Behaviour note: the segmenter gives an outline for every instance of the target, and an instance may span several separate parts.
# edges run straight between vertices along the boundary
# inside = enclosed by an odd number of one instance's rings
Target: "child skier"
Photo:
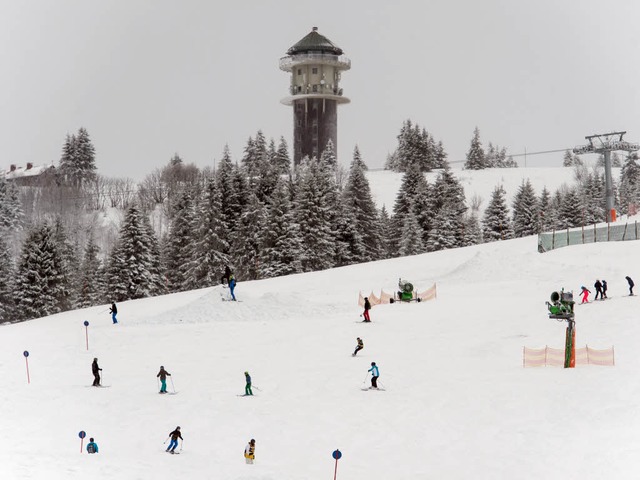
[[[585,286],[581,286],[581,293],[582,295],[581,304],[588,303],[588,299],[589,293],[591,293]]]
[[[357,337],[357,345],[354,352],[353,352],[352,356],[356,356],[358,352],[358,351],[362,350],[364,346],[363,344],[363,340],[359,337]]]
[[[231,296],[233,301],[236,301],[236,298],[234,294],[234,290],[236,285],[236,281],[234,276],[235,275],[231,274],[229,280],[229,287]]]
[[[602,296],[604,299],[608,298],[607,295],[607,290],[608,286],[606,280],[602,280]]]
[[[160,394],[164,394],[167,393],[166,378],[167,376],[171,376],[172,375],[163,368],[165,367],[161,365],[159,373],[156,376],[160,378],[161,384]]]
[[[98,453],[99,451],[98,447],[94,440],[94,438],[89,438],[90,442],[88,443],[86,448],[88,453],[91,454]]]
[[[378,388],[377,384],[377,380],[379,377],[379,370],[375,362],[371,362],[371,368],[367,371],[372,374],[371,383],[372,384],[371,388],[376,389]]]
[[[116,316],[117,314],[117,308],[115,303],[112,303],[111,307],[109,311],[112,315],[112,318],[113,324],[118,324]]]
[[[251,439],[245,448],[244,455],[246,463],[247,464],[254,464],[255,454],[255,440]]]
[[[604,299],[602,287],[602,284],[599,279],[597,279],[594,285],[594,287],[596,290],[596,294],[594,298],[594,300],[597,300],[599,295],[601,300]]]
[[[170,433],[169,436],[171,439],[170,443],[166,451],[167,452],[174,454],[175,452],[175,448],[177,447],[178,443],[178,439],[179,437],[182,441],[184,439],[182,438],[180,430],[180,426],[177,426],[175,430]]]
[[[225,267],[225,271],[221,279],[221,283],[224,285],[229,285],[229,280],[232,275],[232,273],[230,268],[227,264]]]
[[[629,285],[629,295],[632,296],[634,295],[633,291],[634,283],[632,279],[628,276],[625,277]]]
[[[245,394],[246,396],[251,395],[253,395],[251,387],[252,383],[251,378],[248,372],[246,371],[244,372],[246,383],[245,390]]]
[[[367,296],[364,299],[364,312],[363,314],[364,318],[364,322],[371,322],[369,312],[370,308],[371,310],[371,305]]]
[[[92,371],[94,378],[94,380],[92,386],[100,386],[100,376],[99,372],[102,370],[98,365],[98,359],[94,358],[92,365]]]

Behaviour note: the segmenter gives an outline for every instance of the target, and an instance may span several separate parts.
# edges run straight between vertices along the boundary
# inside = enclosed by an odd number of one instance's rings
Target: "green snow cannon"
[[[398,284],[399,288],[398,295],[398,299],[401,301],[410,301],[414,299],[413,293],[414,289],[412,283],[400,279]]]
[[[560,292],[552,292],[550,298],[551,302],[546,302],[549,313],[549,317],[560,320],[564,320],[573,319],[574,315],[573,309],[574,305],[573,296],[572,292],[564,292],[563,290]]]

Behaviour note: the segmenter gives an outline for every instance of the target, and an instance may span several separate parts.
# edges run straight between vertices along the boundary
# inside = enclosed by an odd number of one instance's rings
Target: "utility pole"
[[[613,222],[614,200],[611,167],[611,152],[619,150],[631,152],[639,150],[640,146],[636,143],[631,143],[623,140],[623,136],[627,131],[622,132],[614,132],[603,134],[596,134],[584,137],[588,141],[588,145],[578,146],[573,149],[573,153],[580,155],[588,153],[600,153],[604,154],[606,201],[607,222]]]

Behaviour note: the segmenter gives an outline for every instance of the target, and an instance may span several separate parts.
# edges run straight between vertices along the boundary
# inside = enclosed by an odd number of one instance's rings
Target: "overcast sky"
[[[341,163],[348,165],[356,143],[371,169],[382,166],[388,153],[394,150],[401,123],[409,117],[443,142],[451,161],[464,159],[475,126],[479,127],[484,146],[490,141],[515,153],[564,148],[584,143],[584,135],[624,129],[629,141],[640,141],[640,3],[634,0],[601,2],[593,0],[557,1],[477,0],[459,1],[260,1],[226,2],[179,0],[92,1],[80,0],[0,1],[0,124],[1,166],[58,162],[65,135],[86,127],[96,147],[98,171],[104,175],[139,179],[167,162],[176,151],[187,162],[201,166],[212,165],[228,142],[234,159],[239,160],[248,137],[261,129],[267,137],[286,137],[291,149],[292,111],[278,102],[288,94],[289,76],[278,69],[278,59],[314,27],[343,49],[353,67],[342,75],[342,87],[352,103],[338,107],[338,150]],[[562,155],[529,157],[529,165],[559,164]]]

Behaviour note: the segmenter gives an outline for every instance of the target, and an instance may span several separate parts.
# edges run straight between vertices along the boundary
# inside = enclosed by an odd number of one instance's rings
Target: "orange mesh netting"
[[[434,285],[428,289],[421,293],[416,294],[418,299],[419,297],[421,301],[426,301],[434,299],[437,297],[436,286],[435,282]]]
[[[547,347],[536,349],[523,347],[523,367],[552,366],[564,367],[565,354],[564,349],[558,349]],[[613,346],[608,349],[601,350],[591,348],[586,346],[575,350],[575,362],[576,366],[590,365],[611,366],[615,366],[615,355]]]

